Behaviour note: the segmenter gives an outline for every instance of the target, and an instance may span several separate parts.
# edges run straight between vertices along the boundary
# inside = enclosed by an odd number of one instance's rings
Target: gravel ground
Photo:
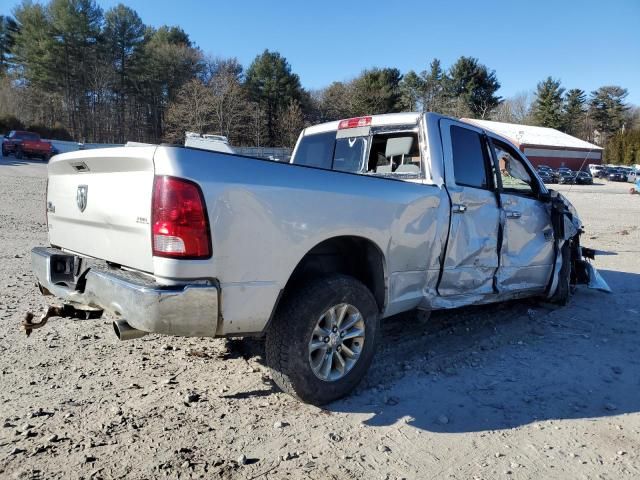
[[[568,307],[558,309],[531,301],[434,313],[429,321],[414,312],[385,321],[383,342],[368,377],[352,396],[321,409],[301,404],[277,390],[270,379],[257,341],[194,339],[153,336],[120,343],[112,333],[109,318],[89,321],[53,320],[28,338],[18,328],[25,311],[45,309],[46,301],[36,290],[28,262],[31,247],[46,244],[43,164],[2,159],[0,165],[0,408],[0,478],[231,478],[254,479],[432,478],[479,479],[510,478],[640,479],[640,255],[639,242],[640,196],[630,197],[627,184],[604,183],[592,186],[560,187],[576,205],[586,224],[585,244],[609,253],[598,258],[597,266],[614,291],[611,295],[580,287]]]

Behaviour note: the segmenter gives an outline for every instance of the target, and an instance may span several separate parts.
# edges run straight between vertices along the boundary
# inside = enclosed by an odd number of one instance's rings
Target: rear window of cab
[[[294,164],[338,171],[355,173],[362,172],[364,168],[364,160],[367,150],[368,137],[336,138],[336,132],[332,131],[303,137],[292,161]]]
[[[361,136],[345,137],[338,135],[336,130],[322,133],[303,136],[298,145],[291,162],[293,164],[344,172],[387,176],[392,175],[416,176],[420,174],[420,157],[417,133],[413,131],[406,132],[378,133],[368,136]]]

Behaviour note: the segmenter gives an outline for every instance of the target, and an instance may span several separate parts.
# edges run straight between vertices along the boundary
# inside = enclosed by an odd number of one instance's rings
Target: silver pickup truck
[[[289,164],[181,147],[141,146],[74,152],[56,156],[49,163],[46,207],[50,247],[34,247],[31,259],[41,292],[63,299],[65,306],[51,309],[49,316],[83,317],[109,311],[121,318],[113,323],[118,338],[131,339],[150,333],[185,336],[219,337],[266,336],[266,360],[279,387],[304,401],[320,405],[349,393],[367,372],[380,334],[379,320],[410,309],[435,310],[535,296],[565,304],[574,284],[588,280],[587,250],[580,247],[581,223],[572,206],[561,195],[548,191],[522,153],[507,140],[468,123],[434,114],[405,113],[354,118],[310,127],[301,133]],[[46,322],[38,323],[25,318],[27,332]]]

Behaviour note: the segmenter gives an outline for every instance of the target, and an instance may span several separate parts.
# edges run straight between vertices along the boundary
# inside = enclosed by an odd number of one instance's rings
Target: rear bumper
[[[36,247],[32,251],[32,269],[41,286],[55,296],[65,301],[105,309],[122,317],[134,328],[146,332],[182,336],[214,337],[218,329],[219,309],[219,287],[211,281],[206,281],[171,287],[160,285],[143,275],[111,268],[94,266],[83,269],[77,257],[53,248]]]

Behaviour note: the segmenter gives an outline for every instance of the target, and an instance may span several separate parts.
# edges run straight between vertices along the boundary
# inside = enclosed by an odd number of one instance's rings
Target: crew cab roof
[[[395,125],[401,125],[416,124],[421,114],[416,112],[409,112],[407,113],[395,113],[387,114],[371,115],[371,126],[375,127]],[[304,131],[303,135],[308,135],[328,132],[338,130],[338,126],[341,120],[339,120],[307,127]]]

